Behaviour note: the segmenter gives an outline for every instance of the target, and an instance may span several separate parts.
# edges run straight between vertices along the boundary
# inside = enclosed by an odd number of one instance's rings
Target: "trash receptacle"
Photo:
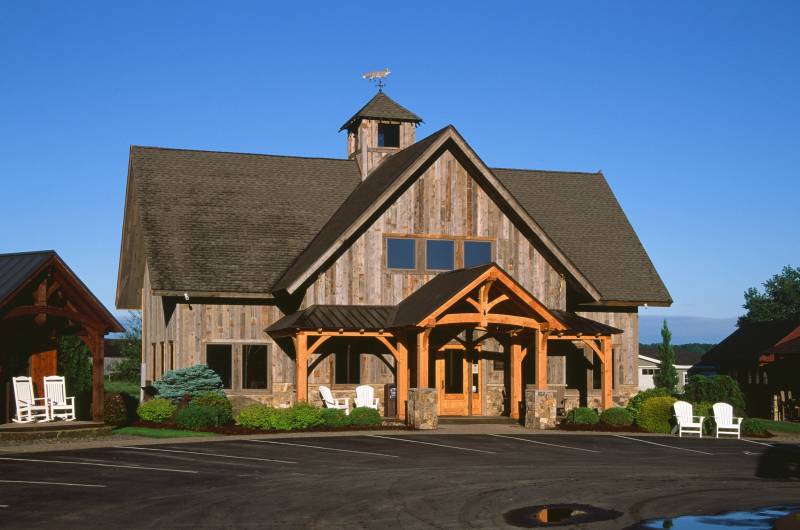
[[[393,384],[386,384],[384,387],[384,400],[385,408],[384,417],[391,418],[397,417],[397,392],[396,385],[392,383]]]

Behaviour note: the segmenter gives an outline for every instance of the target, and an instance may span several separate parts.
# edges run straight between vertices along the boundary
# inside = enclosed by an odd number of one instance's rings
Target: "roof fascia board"
[[[379,197],[369,208],[365,211],[335,240],[333,244],[285,289],[292,294],[317,270],[347,241],[370,219],[374,216],[395,193],[401,188],[403,184],[423,166],[434,153],[440,149],[447,140],[452,138],[453,130],[451,126],[422,153]]]
[[[69,277],[73,284],[83,291],[86,298],[92,300],[95,304],[96,313],[109,324],[106,332],[121,332],[126,331],[124,327],[95,295],[59,256],[55,254],[53,262],[59,268],[65,276]]]
[[[54,252],[38,266],[18,287],[8,294],[4,300],[0,300],[0,309],[10,302],[31,283],[31,279],[39,275],[51,265],[56,254]]]
[[[151,292],[153,296],[170,297],[178,297],[184,299],[187,294],[191,300],[193,298],[218,299],[218,298],[233,299],[271,300],[275,299],[273,295],[269,293],[229,292],[205,291],[160,290],[154,288]]]

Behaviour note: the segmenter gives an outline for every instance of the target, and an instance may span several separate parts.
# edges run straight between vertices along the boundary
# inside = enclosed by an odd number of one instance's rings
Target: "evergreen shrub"
[[[670,422],[673,416],[673,410],[672,405],[678,400],[673,397],[665,396],[663,397],[653,397],[645,400],[641,407],[636,423],[649,432],[662,433],[669,433],[672,427]]]
[[[198,431],[213,427],[217,427],[223,425],[220,421],[220,412],[222,408],[191,403],[188,405],[178,410],[175,415],[175,424],[181,428]]]
[[[129,419],[128,409],[125,400],[121,394],[117,393],[107,393],[104,398],[104,420],[106,424],[115,425],[122,425],[127,423]]]
[[[367,407],[357,407],[352,410],[348,418],[350,425],[357,426],[374,426],[382,424],[382,418],[380,414],[377,410]]]
[[[657,387],[642,391],[630,398],[625,408],[630,412],[634,422],[636,422],[642,405],[646,400],[655,397],[664,397],[671,396],[671,393],[666,389]]]
[[[622,407],[613,407],[603,411],[598,420],[605,425],[616,426],[631,426],[633,423],[633,417],[627,409]]]
[[[137,414],[141,420],[161,423],[173,417],[176,411],[177,407],[167,399],[161,398],[156,398],[138,405]]]
[[[153,383],[153,387],[157,390],[160,397],[177,402],[186,395],[193,397],[211,392],[224,395],[222,381],[218,374],[205,365],[196,365],[191,367],[165,372],[160,379]]]
[[[580,424],[593,425],[599,423],[599,418],[597,413],[594,409],[587,407],[578,407],[568,411],[566,418],[566,423],[571,424]]]
[[[322,413],[322,409],[314,406],[308,403],[301,402],[288,409],[290,416],[292,429],[306,429],[321,426],[325,423]]]
[[[320,410],[324,426],[329,427],[341,427],[349,425],[348,416],[343,412],[345,411],[338,409],[324,408]]]
[[[688,382],[684,388],[684,399],[693,403],[709,402],[710,403],[723,402],[731,405],[734,409],[736,416],[744,416],[746,407],[744,396],[737,382],[729,376],[725,375],[717,375],[709,377],[699,375],[689,376]]]

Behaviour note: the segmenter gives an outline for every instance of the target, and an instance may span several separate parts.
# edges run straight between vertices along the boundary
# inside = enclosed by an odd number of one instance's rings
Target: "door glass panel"
[[[463,384],[464,380],[464,373],[463,352],[448,350],[445,354],[445,393],[460,394],[464,392]]]

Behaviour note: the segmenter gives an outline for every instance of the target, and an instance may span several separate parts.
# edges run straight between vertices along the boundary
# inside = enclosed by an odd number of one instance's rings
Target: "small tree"
[[[737,325],[741,326],[751,322],[778,320],[800,319],[800,267],[794,268],[786,265],[782,270],[764,283],[762,292],[755,288],[748,289],[744,294],[745,302],[743,306],[748,312],[739,318]]]
[[[675,363],[675,356],[673,348],[671,344],[671,333],[665,319],[661,330],[662,342],[659,348],[659,352],[660,366],[658,371],[654,376],[654,382],[656,386],[668,390],[671,394],[676,391],[678,380],[678,375],[674,365]]]
[[[187,395],[192,397],[211,392],[224,395],[222,380],[217,373],[205,365],[196,365],[191,367],[166,372],[152,385],[158,390],[158,396],[176,402]]]

